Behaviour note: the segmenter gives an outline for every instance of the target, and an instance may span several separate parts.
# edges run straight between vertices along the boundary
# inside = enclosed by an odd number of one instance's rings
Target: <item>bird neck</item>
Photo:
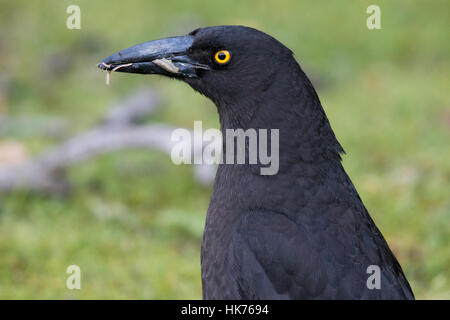
[[[271,75],[271,81],[264,82],[261,90],[241,94],[240,99],[224,101],[217,105],[219,113],[222,133],[225,138],[227,129],[257,129],[279,129],[279,143],[280,169],[290,165],[292,161],[310,163],[317,163],[341,160],[340,154],[345,152],[337,140],[313,86],[298,64],[294,61],[289,67],[290,73],[285,70]],[[225,146],[222,154],[227,155]]]

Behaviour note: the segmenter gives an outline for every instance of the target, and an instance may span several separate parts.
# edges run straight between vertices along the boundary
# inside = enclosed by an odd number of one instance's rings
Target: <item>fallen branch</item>
[[[39,190],[53,193],[58,192],[66,192],[69,186],[64,176],[65,170],[73,165],[105,153],[121,150],[132,149],[142,149],[157,150],[170,154],[173,146],[178,142],[172,142],[170,138],[175,127],[159,124],[152,125],[116,128],[105,127],[97,129],[74,138],[32,160],[16,166],[0,167],[0,191],[4,192],[19,189]],[[214,166],[198,165],[194,167],[196,177],[204,184],[210,183],[214,175]],[[203,152],[201,147],[191,152]]]
[[[111,107],[103,121],[103,126],[115,126],[113,127],[132,125],[137,123],[146,116],[155,112],[161,105],[161,99],[153,90],[140,90],[131,95],[127,98]]]
[[[67,121],[58,117],[37,115],[33,116],[10,116],[0,115],[0,136],[14,136],[18,137],[41,136],[54,138],[63,136],[67,134],[68,125]]]
[[[73,165],[105,153],[129,149],[145,149],[161,151],[170,154],[175,143],[179,144],[181,142],[171,142],[171,134],[176,128],[168,125],[156,124],[141,126],[132,124],[136,122],[143,116],[155,111],[158,104],[154,94],[148,92],[137,95],[112,109],[101,126],[88,132],[75,137],[33,159],[17,165],[11,165],[0,167],[0,192],[9,192],[20,189],[58,193],[64,193],[69,190],[70,185],[65,176],[65,171]],[[215,172],[215,166],[207,165],[194,165],[195,178],[203,184],[209,184],[213,180]],[[203,146],[197,147],[192,144],[191,149],[193,153],[202,152]]]

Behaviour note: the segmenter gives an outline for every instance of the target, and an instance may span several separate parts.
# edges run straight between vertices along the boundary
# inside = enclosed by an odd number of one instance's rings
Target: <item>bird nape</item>
[[[279,169],[276,175],[262,175],[255,168],[262,164],[220,164],[218,168],[206,220],[201,256],[203,299],[415,299],[410,286],[400,266],[385,240],[371,218],[350,179],[342,167],[340,154],[344,152],[333,132],[313,86],[294,58],[290,50],[274,38],[260,31],[245,26],[218,26],[197,29],[187,35],[146,42],[121,51],[103,60],[99,65],[102,70],[146,74],[159,74],[182,80],[214,102],[218,110],[222,133],[229,129],[279,129]]]

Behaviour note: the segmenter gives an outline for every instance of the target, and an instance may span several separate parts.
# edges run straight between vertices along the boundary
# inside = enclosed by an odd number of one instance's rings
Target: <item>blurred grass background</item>
[[[312,79],[337,136],[347,153],[344,164],[368,209],[399,259],[417,297],[423,299],[450,299],[450,80],[449,1],[330,1],[325,4],[317,1],[117,1],[29,1],[1,0],[0,5],[0,115],[53,115],[70,119],[74,134],[95,125],[111,103],[138,88],[151,86],[162,93],[165,103],[152,120],[192,128],[194,120],[204,120],[204,127],[218,127],[218,119],[214,105],[184,84],[160,77],[114,74],[110,88],[105,85],[105,75],[94,66],[103,58],[123,48],[152,39],[182,34],[202,25],[241,24],[260,29],[274,36],[294,51],[299,62]],[[204,220],[211,190],[194,182],[190,166],[174,166],[168,155],[142,151],[127,151],[105,155],[70,169],[73,192],[66,196],[50,196],[21,192],[0,196],[0,298],[47,298],[54,299],[139,298],[176,299],[201,297],[200,248]],[[19,128],[7,136],[0,136],[0,142],[13,142],[24,146],[29,154],[37,154],[60,140],[27,135]],[[82,273],[82,290],[66,290],[66,267],[72,264],[80,265]],[[370,31],[366,27],[366,7],[377,3],[381,8],[381,30]],[[66,9],[71,3],[81,6],[81,30],[68,30]]]

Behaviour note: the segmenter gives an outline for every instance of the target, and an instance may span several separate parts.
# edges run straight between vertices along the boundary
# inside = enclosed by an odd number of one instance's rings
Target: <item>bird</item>
[[[250,27],[234,25],[199,28],[185,35],[149,41],[122,50],[102,60],[98,65],[101,70],[145,74],[158,74],[183,81],[216,104],[222,134],[231,129],[279,129],[279,165],[277,174],[263,176],[259,170],[264,164],[221,163],[218,167],[207,212],[201,250],[202,299],[272,300],[278,299],[414,299],[414,295],[400,265],[367,210],[342,164],[343,149],[333,131],[314,87],[296,60],[292,51],[272,36]],[[378,285],[370,286],[372,276],[378,276]]]

